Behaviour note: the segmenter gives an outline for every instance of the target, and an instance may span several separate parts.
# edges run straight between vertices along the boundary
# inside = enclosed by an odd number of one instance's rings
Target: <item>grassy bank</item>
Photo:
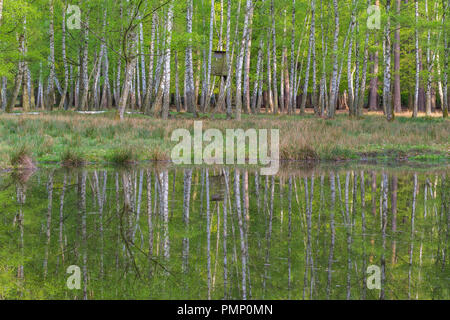
[[[127,119],[121,122],[114,120],[114,113],[110,112],[96,115],[83,115],[71,112],[55,112],[36,115],[14,115],[0,114],[0,167],[8,167],[16,165],[15,161],[27,155],[35,162],[60,162],[67,165],[77,165],[87,162],[127,163],[148,160],[166,160],[170,158],[171,149],[176,143],[170,141],[173,130],[180,128],[186,128],[192,132],[194,120],[185,114],[173,114],[169,122],[141,115],[128,115]],[[394,122],[388,123],[382,115],[366,115],[362,120],[351,120],[345,115],[339,115],[333,120],[318,119],[312,116],[244,116],[241,122],[220,119],[212,121],[206,117],[201,117],[204,129],[215,128],[224,131],[228,128],[280,129],[280,155],[283,160],[319,160],[376,159],[406,159],[416,161],[448,161],[450,149],[450,130],[449,121],[441,118],[423,118],[412,119],[408,116],[397,116]]]

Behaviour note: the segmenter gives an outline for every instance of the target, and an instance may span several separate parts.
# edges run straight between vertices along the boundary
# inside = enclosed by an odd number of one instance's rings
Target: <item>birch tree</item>
[[[384,87],[383,102],[385,106],[386,117],[388,121],[392,121],[394,116],[392,106],[391,81],[391,47],[390,24],[390,16],[391,0],[386,0],[386,8],[387,20],[384,32],[385,49],[384,64],[385,64],[384,69]]]
[[[331,78],[330,97],[328,105],[329,107],[328,114],[328,118],[334,118],[336,106],[335,101],[336,103],[336,98],[338,91],[337,85],[338,67],[338,50],[339,28],[339,13],[338,2],[337,0],[333,0],[333,4],[335,19],[335,26],[333,44],[333,55],[332,74]]]
[[[244,57],[245,43],[247,39],[247,35],[249,26],[249,22],[252,9],[252,0],[247,0],[246,5],[246,9],[244,18],[243,33],[241,43],[240,42],[239,54],[237,58],[236,73],[236,120],[241,121],[242,103],[242,73],[243,63]]]
[[[167,16],[167,34],[165,46],[164,64],[165,62],[164,71],[164,86],[163,97],[162,118],[164,119],[168,119],[169,111],[170,95],[171,71],[170,73],[171,65],[171,46],[173,23],[173,1],[171,1],[169,5]]]
[[[445,26],[449,13],[450,4],[449,0],[442,0],[443,11],[443,15],[442,19],[444,27],[443,35],[444,43],[444,58],[443,85],[443,103],[442,101],[443,109],[443,117],[446,118],[448,117],[449,102],[448,95],[448,81],[449,59],[449,53],[450,49],[449,46],[448,31]]]
[[[54,0],[49,0],[50,12],[49,38],[49,50],[50,48],[49,61],[50,72],[49,74],[48,83],[46,93],[46,99],[47,103],[51,109],[55,103],[55,97],[54,88],[56,75],[55,72],[55,48],[54,17]]]
[[[401,112],[401,98],[400,75],[400,23],[397,23],[395,32],[394,55],[394,98],[393,103],[395,112]],[[397,18],[399,18],[401,11],[401,0],[396,0],[396,10]]]
[[[301,116],[305,114],[305,107],[308,94],[308,86],[310,69],[311,61],[312,51],[315,46],[315,0],[311,0],[311,18],[310,35],[307,62],[305,80],[303,90],[302,99],[300,109]]]
[[[272,51],[273,65],[273,98],[274,114],[278,114],[279,110],[278,109],[278,94],[277,73],[277,54],[276,33],[275,13],[274,4],[274,0],[271,0],[271,7],[272,29],[272,47],[273,53]]]
[[[418,27],[419,7],[418,0],[415,0],[415,62],[416,66],[415,81],[414,103],[413,110],[413,118],[417,117],[418,111],[419,97],[420,75],[420,68],[419,47],[419,36]]]
[[[186,21],[188,37],[188,45],[186,49],[185,60],[185,103],[187,111],[196,115],[196,110],[194,94],[195,89],[194,84],[193,58],[192,48],[193,18],[193,0],[187,0],[187,4]],[[227,46],[229,45],[227,39]]]
[[[2,22],[3,5],[3,0],[0,0],[0,26]]]

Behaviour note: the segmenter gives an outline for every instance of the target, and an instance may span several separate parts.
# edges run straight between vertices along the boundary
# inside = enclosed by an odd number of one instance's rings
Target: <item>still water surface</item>
[[[148,168],[130,168],[40,169],[33,172],[0,172],[0,299],[449,299],[450,272],[448,255],[450,220],[450,184],[448,167],[432,169],[351,166],[342,167],[291,168],[283,170],[276,176],[260,176],[257,170],[228,168],[173,168],[161,166]],[[379,271],[380,289],[367,288],[367,280],[374,272],[366,273],[369,265]],[[80,273],[80,289],[69,289],[67,285],[77,273],[66,273],[68,266],[78,266]],[[376,278],[371,277],[369,283],[376,284]]]

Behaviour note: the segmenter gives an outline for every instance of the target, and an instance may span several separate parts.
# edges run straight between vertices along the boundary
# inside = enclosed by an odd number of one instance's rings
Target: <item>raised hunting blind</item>
[[[213,51],[213,57],[212,61],[211,72],[213,76],[226,77],[227,75],[228,70],[226,60],[226,51]]]
[[[225,191],[226,186],[225,185],[225,180],[224,176],[220,175],[216,176],[210,176],[210,186],[211,190],[210,192],[211,196],[210,200],[212,201],[210,202],[219,202],[224,201]]]

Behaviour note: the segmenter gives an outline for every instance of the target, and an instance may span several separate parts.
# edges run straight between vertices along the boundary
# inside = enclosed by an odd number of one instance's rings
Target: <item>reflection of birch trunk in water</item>
[[[100,242],[100,277],[103,278],[104,274],[104,240],[103,219],[103,213],[104,207],[106,200],[107,175],[107,171],[103,171],[103,187],[101,195],[101,199],[99,201],[99,220]]]
[[[445,214],[447,218],[447,222],[446,233],[443,252],[442,266],[442,270],[444,270],[448,253],[448,240],[450,237],[450,215],[449,206],[448,191],[445,191],[449,189],[448,183],[449,185],[449,180],[445,173],[443,173],[441,179],[441,186],[440,190],[441,200],[441,213],[442,217]],[[436,198],[437,181],[437,177],[436,179],[435,190],[435,195],[434,197]]]
[[[334,256],[335,234],[334,218],[335,202],[336,196],[335,183],[335,179],[334,172],[330,172],[330,185],[331,193],[330,216],[330,222],[331,242],[329,255],[328,262],[328,268],[327,273],[328,271],[327,288],[327,299],[329,299],[332,291],[331,287],[332,283],[332,267]]]
[[[134,244],[135,240],[135,235],[139,226],[140,215],[141,207],[142,196],[143,182],[144,178],[143,177],[143,170],[141,169],[139,173],[139,184],[138,195],[136,213],[136,217],[135,226],[133,230],[132,237],[132,241]]]
[[[162,199],[162,203],[163,225],[163,248],[164,258],[167,259],[170,257],[170,243],[169,239],[168,220],[169,216],[168,199],[169,184],[168,177],[168,171],[166,168],[160,175],[161,184],[162,192],[161,191]]]
[[[266,234],[266,243],[267,241],[266,253],[264,269],[265,269],[264,275],[263,286],[264,291],[263,292],[263,298],[264,298],[266,291],[266,281],[268,278],[268,270],[270,266],[269,262],[270,254],[270,246],[272,230],[272,219],[273,217],[274,199],[275,180],[274,176],[272,176],[271,181],[271,193],[270,206],[268,222],[268,230]]]
[[[216,274],[218,262],[220,237],[220,222],[221,224],[220,217],[220,206],[218,202],[216,202],[217,220],[216,229],[217,227],[216,236],[216,250],[215,254],[214,271],[212,279],[212,287],[214,290],[215,286]]]
[[[242,271],[242,299],[245,300],[247,299],[246,276],[246,251],[245,240],[243,220],[241,206],[240,183],[240,173],[237,168],[235,171],[235,183],[234,181],[235,200],[236,214],[238,218],[238,222],[240,235],[240,240]]]
[[[146,173],[147,179],[147,212],[148,234],[148,243],[149,247],[148,251],[149,269],[149,276],[151,279],[152,273],[151,265],[153,254],[153,235],[152,202],[152,184],[151,171],[147,169]]]
[[[290,175],[288,185],[289,183],[288,202],[288,286],[289,300],[291,297],[291,248],[292,226],[291,224],[292,220],[292,175]]]
[[[244,196],[243,194],[244,200],[244,206],[243,217],[245,213],[245,216],[246,227],[248,227],[248,223],[250,219],[249,212],[249,189],[248,170],[245,170],[243,176],[244,179],[243,184]]]
[[[264,194],[264,198],[263,209],[265,220],[266,225],[265,226],[267,230],[267,216],[268,200],[268,196],[269,180],[269,176],[265,176],[265,181]]]
[[[131,197],[131,184],[129,174],[128,174],[124,172],[122,175],[123,190],[124,198],[124,202],[123,215],[128,222],[128,227],[125,234],[125,231],[124,233],[125,239],[122,240],[126,241],[130,241],[131,237],[131,221],[132,217],[131,216],[133,212],[132,208]],[[126,245],[125,243],[123,246],[123,250],[125,251]],[[121,223],[123,223],[122,220]]]
[[[116,217],[117,221],[121,221],[120,220],[120,194],[119,179],[119,175],[117,172],[115,175],[115,188],[116,208]],[[119,252],[118,248],[120,247],[120,237],[121,239],[120,232],[121,225],[120,222],[119,222],[117,228],[117,233],[116,254],[116,271],[120,270],[119,269]]]
[[[381,286],[380,299],[383,300],[385,299],[385,285],[386,275],[385,277],[386,271],[385,255],[386,241],[386,233],[387,221],[388,199],[388,177],[386,173],[383,173],[383,185],[382,190],[383,188],[382,213],[382,230],[381,228],[382,234],[382,244],[381,267]]]
[[[51,228],[51,216],[52,212],[53,190],[53,172],[51,172],[49,176],[49,179],[47,184],[48,200],[47,220],[46,229],[46,245],[45,249],[44,266],[44,279],[46,279],[48,266],[48,253],[50,244]]]
[[[376,203],[376,192],[377,188],[376,179],[376,172],[372,170],[371,175],[371,210],[373,217],[376,217],[377,206]],[[371,252],[369,258],[369,262],[373,264],[373,251],[375,243],[373,236],[371,236],[370,242],[372,249],[371,247]],[[376,219],[373,219],[374,223],[376,223]]]
[[[155,224],[157,224],[160,222],[161,212],[161,197],[162,199],[161,192],[160,179],[159,174],[155,173],[155,178],[154,189],[155,189],[154,196],[154,205],[153,207],[155,215],[155,220],[156,218]],[[160,248],[160,224],[156,229],[156,240],[155,238],[156,244],[155,243],[156,250],[156,256],[159,256]]]
[[[312,173],[311,178],[311,184],[310,197],[309,202],[310,200],[309,207],[309,219],[310,225],[309,236],[310,250],[309,248],[310,254],[310,268],[311,272],[310,291],[310,298],[313,299],[314,290],[315,286],[316,278],[314,272],[315,268],[314,267],[314,261],[312,251],[312,237],[311,233],[312,215],[313,215],[312,211],[312,207],[314,195],[314,173]]]
[[[355,225],[355,219],[357,208],[357,195],[358,177],[358,173],[353,171],[353,180],[352,197],[353,201],[352,199],[351,216],[351,226]]]
[[[428,187],[430,183],[428,178],[427,180],[426,178],[426,181],[424,187],[424,218],[428,217],[427,216],[427,211],[428,211],[427,209]]]
[[[322,216],[322,212],[324,209],[324,202],[325,198],[324,193],[324,186],[325,176],[322,172],[320,179],[320,197],[318,217],[317,227],[318,233],[317,231],[316,244],[318,248],[320,244],[320,242],[319,244],[321,234],[322,224],[322,219],[321,221]],[[319,252],[317,249],[317,256],[316,260],[318,260],[318,256]]]
[[[210,301],[211,297],[211,246],[211,242],[210,238],[211,234],[211,219],[210,215],[209,182],[209,171],[207,168],[205,171],[205,176],[206,200],[206,217],[207,239],[207,274],[208,294],[208,298]]]
[[[94,173],[94,179],[96,190],[98,204],[99,210],[99,222],[100,244],[100,278],[103,278],[104,268],[104,262],[103,251],[104,247],[103,230],[103,212],[104,204],[106,200],[106,192],[107,174],[105,170],[103,173],[103,187],[101,192],[100,189],[100,184],[98,176],[96,170]]]
[[[233,203],[232,205],[233,200],[231,198],[231,184],[228,184],[228,182],[226,179],[226,187],[228,191],[228,208],[231,214],[230,216],[231,220],[231,227],[233,243],[233,259],[232,261],[234,264],[236,275],[237,285],[239,289],[240,287],[239,272],[237,258],[237,249],[236,245],[237,241],[236,242],[235,224],[235,220],[233,214]],[[230,290],[232,289],[230,286]]]
[[[84,169],[78,179],[79,186],[78,187],[79,192],[78,199],[78,207],[79,215],[81,216],[82,240],[83,263],[82,267],[83,277],[83,299],[87,301],[87,248],[86,215],[86,181],[87,173]]]
[[[424,235],[423,232],[423,228],[420,234],[420,240],[419,257],[419,261],[418,280],[416,286],[416,300],[419,300],[419,292],[422,278],[421,273],[422,269],[423,243],[423,239]],[[432,186],[430,181],[427,177],[424,188],[424,221],[426,221],[427,211],[427,199],[428,189],[430,192],[430,197],[433,198],[432,190]],[[439,223],[438,232],[437,230],[438,238],[438,242],[437,257],[436,262],[440,261],[439,260],[440,244],[440,236],[442,233],[441,227],[441,223]]]
[[[347,297],[346,295],[347,300],[351,300],[351,273],[352,269],[351,252],[351,243],[352,239],[351,234],[351,221],[349,209],[349,190],[350,176],[350,172],[347,172],[346,176],[345,187],[345,213],[344,220],[347,236]]]
[[[280,229],[281,235],[283,232],[283,220],[284,216],[283,205],[284,204],[283,199],[283,177],[280,176],[279,179],[279,187],[280,205]]]
[[[372,188],[371,191],[372,211],[373,216],[377,215],[376,214],[376,191],[377,187],[376,180],[376,175],[375,171],[372,171],[371,174],[371,184]]]
[[[228,189],[229,174],[228,169],[223,169],[223,173],[225,181],[225,190],[223,206],[223,254],[224,276],[223,274],[224,281],[223,279],[224,285],[224,299],[227,299],[228,295],[227,293],[228,281],[228,273],[227,266],[228,268],[227,262],[228,264],[227,257],[227,238],[228,234],[227,229],[227,201],[229,197],[229,187]]]
[[[63,222],[64,218],[63,216],[64,202],[65,194],[67,183],[67,172],[64,173],[64,174],[62,190],[60,198],[59,217],[59,241],[61,253],[62,264],[64,267],[64,257],[65,259],[64,252],[63,231]]]
[[[203,168],[201,171],[201,184],[200,201],[200,216],[203,216],[204,197],[204,190],[205,174]]]
[[[258,217],[260,214],[260,177],[258,172],[255,172],[255,191],[256,197],[257,207]]]
[[[249,264],[248,236],[249,222],[250,218],[249,205],[249,188],[248,169],[243,174],[243,183],[242,187],[243,191],[243,207],[242,214],[243,220],[244,236],[244,240],[246,259],[246,277],[248,285],[248,292],[247,296],[251,299],[251,284]]]
[[[366,280],[366,259],[365,236],[366,230],[365,207],[365,188],[364,171],[361,171],[360,176],[361,199],[361,212],[362,240],[362,252],[363,250],[362,258],[363,262],[362,263],[362,271],[363,275],[362,288],[362,300],[366,300],[366,287],[367,289]]]
[[[170,219],[172,219],[173,215],[175,199],[176,187],[176,183],[177,173],[176,169],[174,169],[173,174],[172,192],[171,198],[170,213]]]
[[[393,235],[392,248],[392,259],[391,261],[392,265],[395,265],[397,261],[396,252],[396,242],[397,220],[397,196],[398,182],[398,178],[396,174],[394,174],[392,178],[392,194],[391,198],[392,216],[392,231]]]
[[[413,254],[414,244],[413,246],[414,238],[414,222],[415,220],[416,202],[417,187],[418,181],[417,175],[418,174],[414,173],[414,177],[413,196],[412,204],[411,223],[410,241],[409,256],[409,261],[408,282],[408,299],[411,299],[411,290],[412,272]]]
[[[26,188],[25,183],[19,182],[17,184],[17,201],[19,205],[19,212],[17,216],[17,221],[19,229],[20,236],[19,237],[19,247],[21,258],[22,260],[24,257],[24,219],[23,206],[26,200]],[[22,263],[18,267],[17,276],[19,280],[24,280],[24,267]],[[22,297],[23,293],[21,290],[20,297]]]
[[[190,199],[192,179],[192,169],[185,169],[184,174],[184,185],[183,208],[183,221],[185,225],[185,232],[186,236],[183,239],[183,254],[182,252],[183,260],[183,264],[182,269],[184,273],[188,273],[189,251],[189,235],[188,237],[189,229]]]
[[[313,264],[311,248],[311,218],[312,212],[311,208],[312,204],[312,194],[309,198],[308,185],[308,178],[306,177],[304,178],[305,190],[306,217],[307,227],[307,240],[306,247],[307,245],[306,256],[305,271],[304,278],[303,299],[305,299],[307,281],[308,277],[308,273],[309,271],[310,283],[310,299],[312,299],[313,293],[313,284],[314,280],[313,269]],[[311,185],[311,192],[313,192],[313,178],[312,176]]]

